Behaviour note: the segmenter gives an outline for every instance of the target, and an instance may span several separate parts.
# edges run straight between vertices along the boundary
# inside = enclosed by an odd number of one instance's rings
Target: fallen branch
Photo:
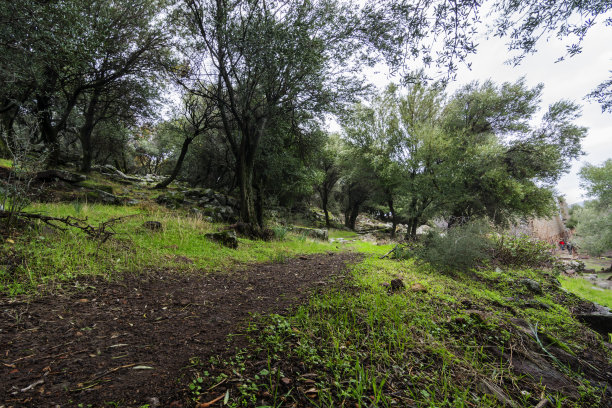
[[[226,394],[221,394],[221,395],[210,401],[205,403],[200,403],[195,407],[200,408],[208,408],[212,406],[213,404],[222,399],[225,395]]]
[[[101,241],[103,243],[116,233],[112,228],[115,224],[127,218],[135,216],[136,214],[120,217],[112,218],[106,221],[99,223],[97,227],[87,223],[87,216],[83,219],[70,216],[62,217],[56,217],[35,213],[0,211],[0,219],[5,218],[10,218],[15,217],[30,220],[38,220],[52,227],[61,231],[66,231],[66,226],[75,228],[80,230],[93,239]]]
[[[388,252],[384,255],[379,258],[382,259],[383,259],[390,255],[390,254],[395,252],[398,248],[398,245],[397,245]]]

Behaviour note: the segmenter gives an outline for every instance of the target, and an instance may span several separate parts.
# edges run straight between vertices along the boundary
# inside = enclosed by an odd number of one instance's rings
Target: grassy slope
[[[575,278],[562,276],[560,280],[565,289],[583,298],[607,307],[612,309],[612,291],[600,288],[593,285],[593,283],[585,279],[579,277]]]
[[[516,295],[528,295],[517,280],[527,277],[545,283],[547,277],[535,270],[474,271],[451,276],[411,261],[379,259],[392,248],[359,241],[343,245],[317,242],[289,234],[286,240],[267,243],[242,239],[238,250],[227,249],[206,239],[203,234],[223,227],[192,217],[182,216],[151,204],[129,207],[62,204],[35,204],[27,210],[57,216],[87,217],[92,225],[112,218],[130,216],[115,225],[116,238],[104,244],[87,239],[80,231],[54,232],[41,225],[37,230],[16,234],[2,244],[2,251],[16,258],[15,267],[0,269],[0,291],[14,294],[73,284],[76,276],[95,275],[114,278],[124,273],[137,273],[152,268],[171,268],[180,273],[199,273],[203,270],[228,271],[249,262],[280,261],[298,254],[341,250],[348,247],[365,254],[365,259],[351,268],[351,281],[317,297],[290,316],[261,317],[250,335],[254,345],[228,362],[218,362],[226,369],[215,373],[202,370],[195,373],[191,393],[194,400],[202,398],[200,391],[238,373],[239,386],[228,394],[228,406],[256,406],[263,394],[269,406],[288,406],[307,397],[313,406],[361,406],[476,407],[499,406],[498,400],[480,388],[483,379],[498,385],[521,406],[534,406],[544,395],[560,405],[582,407],[597,406],[601,391],[574,375],[574,380],[581,385],[581,394],[571,400],[511,371],[501,353],[518,346],[515,328],[509,322],[510,317],[518,317],[538,326],[538,333],[576,355],[587,348],[602,348],[601,343],[585,342],[583,328],[570,315],[568,307],[573,300],[558,304],[558,292],[547,292],[534,298],[549,310],[517,306]],[[408,290],[391,296],[383,284],[398,276],[407,284]],[[161,221],[165,228],[160,232],[152,232],[142,227],[145,220]],[[254,375],[246,363],[254,353],[264,365]],[[286,376],[296,383],[281,393],[277,383]],[[297,384],[301,375],[311,373],[307,387]],[[331,237],[355,238],[353,234],[332,231]],[[418,283],[426,290],[409,290]],[[181,257],[188,257],[194,263],[186,263]]]
[[[365,260],[351,268],[352,285],[320,295],[290,316],[274,316],[265,318],[251,330],[252,347],[240,353],[231,361],[219,363],[226,368],[211,374],[207,371],[196,372],[192,387],[202,389],[228,379],[239,382],[238,389],[228,392],[229,406],[331,406],[362,407],[372,406],[431,407],[493,407],[502,405],[491,393],[482,391],[483,380],[497,385],[520,406],[533,407],[545,396],[556,406],[599,407],[602,390],[594,387],[575,373],[569,375],[581,392],[573,397],[550,391],[536,381],[511,371],[508,360],[500,355],[520,348],[524,340],[509,321],[512,317],[522,319],[532,324],[539,336],[575,355],[594,347],[604,349],[602,343],[585,342],[584,329],[569,313],[567,306],[578,299],[569,299],[565,305],[558,304],[555,295],[546,292],[534,298],[551,309],[520,308],[512,298],[528,292],[516,281],[526,277],[546,283],[547,279],[541,272],[530,270],[497,272],[481,271],[449,276],[438,272],[427,265],[417,265],[412,261],[397,261],[379,258],[391,248],[360,242],[353,247],[367,254]],[[390,295],[384,283],[399,277],[406,283],[408,290]],[[283,380],[292,384],[288,387],[279,386]],[[249,361],[260,361],[259,365],[249,365]],[[195,401],[203,396],[193,393]]]
[[[222,225],[209,223],[198,217],[184,216],[150,204],[132,207],[112,206],[97,204],[33,204],[26,210],[51,216],[87,218],[88,223],[95,226],[112,218],[126,217],[113,225],[112,229],[116,234],[113,239],[103,244],[87,238],[81,231],[72,229],[64,232],[55,231],[40,223],[36,229],[15,235],[1,245],[2,251],[16,258],[16,267],[0,269],[0,291],[13,295],[56,286],[80,276],[120,277],[121,273],[139,273],[151,268],[171,268],[178,272],[201,271],[219,271],[233,269],[250,262],[276,261],[300,254],[337,251],[336,245],[289,235],[286,240],[268,242],[240,239],[239,250],[224,247],[207,239],[204,234],[222,229]],[[142,226],[146,220],[161,221],[164,230],[157,232],[148,230]]]

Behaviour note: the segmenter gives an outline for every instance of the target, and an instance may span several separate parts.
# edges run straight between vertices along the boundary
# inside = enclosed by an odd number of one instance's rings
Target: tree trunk
[[[328,210],[327,205],[328,207],[328,196],[327,192],[324,187],[321,192],[321,201],[323,212],[324,210],[326,228],[330,228],[330,222]]]
[[[195,139],[192,137],[184,140],[180,154],[173,170],[171,174],[168,178],[158,184],[153,188],[158,189],[162,189],[167,187],[172,181],[176,179],[182,167],[183,162],[188,150],[190,143]]]
[[[408,220],[407,236],[406,236],[408,240],[414,240],[416,237],[416,233],[418,226],[418,221],[419,221],[418,217],[410,217]]]
[[[260,228],[263,228],[264,222],[263,212],[264,206],[264,189],[263,182],[260,178],[256,184],[256,192],[255,209],[257,222]]]
[[[389,209],[391,213],[392,217],[392,223],[391,238],[395,238],[396,234],[396,230],[398,222],[397,220],[396,213],[394,207],[393,198],[389,196],[388,201]]]
[[[87,110],[84,115],[85,122],[84,123],[79,130],[79,137],[81,142],[82,152],[82,160],[81,171],[88,173],[91,171],[92,159],[93,155],[92,148],[92,135],[95,125],[95,119],[96,107],[99,99],[100,91],[99,89],[95,89],[89,102]]]
[[[245,223],[249,224],[254,227],[257,227],[252,181],[253,183],[253,162],[248,162],[245,151],[241,149],[239,157],[237,159],[238,163],[237,174],[240,196],[240,220]]]
[[[351,230],[355,230],[356,220],[358,216],[359,210],[360,205],[358,203],[354,203],[351,207],[348,222],[348,226]]]

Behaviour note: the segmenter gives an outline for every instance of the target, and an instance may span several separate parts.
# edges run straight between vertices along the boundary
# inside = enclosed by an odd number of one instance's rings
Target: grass
[[[329,238],[337,238],[350,239],[360,237],[358,236],[360,235],[353,231],[342,230],[338,229],[330,229],[329,232]]]
[[[607,307],[612,309],[612,291],[597,287],[591,282],[582,278],[576,278],[561,276],[560,281],[565,289],[583,298]]]
[[[13,167],[13,161],[9,159],[0,159],[0,167],[11,168]]]
[[[3,252],[21,260],[11,271],[6,265],[0,272],[0,291],[13,295],[56,286],[80,276],[99,276],[107,278],[118,278],[124,273],[140,273],[152,268],[170,268],[180,272],[224,271],[234,269],[249,263],[284,260],[299,254],[319,253],[339,250],[338,245],[313,240],[289,234],[282,240],[268,242],[240,239],[238,250],[224,247],[207,239],[204,234],[221,229],[221,225],[210,223],[199,217],[179,215],[159,207],[148,205],[131,207],[81,203],[69,204],[32,204],[27,211],[58,217],[70,216],[86,219],[89,224],[95,226],[112,218],[124,217],[113,226],[114,238],[104,243],[89,239],[80,230],[55,231],[41,224],[31,231],[19,234],[1,244]],[[143,227],[143,223],[148,220],[160,221],[163,226],[163,231],[151,231]]]
[[[379,258],[392,246],[379,246],[366,242],[357,242],[351,247],[366,254],[365,259],[350,269],[351,284],[318,296],[289,316],[270,316],[261,318],[250,330],[251,348],[242,351],[225,364],[222,375],[238,383],[238,392],[231,395],[229,407],[258,406],[376,407],[498,407],[501,403],[491,395],[482,391],[483,379],[497,386],[520,406],[533,407],[545,396],[554,404],[561,404],[564,397],[512,371],[507,356],[533,339],[508,322],[511,318],[522,319],[537,328],[538,338],[544,338],[571,353],[578,353],[594,346],[583,341],[584,329],[571,315],[567,304],[561,305],[554,299],[560,291],[549,284],[547,275],[538,270],[478,271],[443,275],[427,264],[419,264],[411,260],[397,261]],[[519,281],[525,278],[538,280],[547,290],[533,299],[549,307],[547,311],[517,306],[518,296],[532,296]],[[569,407],[598,406],[600,391],[586,381],[580,399],[564,402]],[[400,277],[408,288],[401,293],[390,294],[385,283]],[[213,375],[204,385],[208,388],[221,380]],[[292,383],[290,387],[278,386],[283,378]]]
[[[344,244],[315,241],[280,227],[276,233],[281,240],[266,242],[241,239],[238,250],[226,248],[208,240],[204,235],[224,227],[200,218],[177,213],[150,203],[127,207],[74,202],[70,204],[32,204],[27,210],[59,217],[80,217],[95,225],[113,218],[124,217],[112,227],[116,235],[106,243],[89,240],[78,230],[56,231],[42,225],[16,233],[0,244],[2,255],[13,261],[0,268],[0,291],[10,295],[41,292],[68,285],[75,286],[75,278],[89,275],[119,280],[124,273],[143,273],[152,268],[168,268],[180,273],[231,273],[248,263],[269,261],[282,262],[299,254],[349,250],[364,253],[364,259],[350,268],[348,281],[332,283],[327,290],[286,316],[274,315],[255,318],[246,335],[251,344],[227,361],[215,361],[212,367],[191,367],[194,377],[187,390],[195,401],[208,401],[206,391],[221,383],[236,384],[225,394],[230,407],[250,406],[383,407],[497,407],[500,402],[482,388],[484,380],[500,389],[520,406],[533,407],[545,396],[554,404],[572,407],[599,406],[600,390],[583,379],[579,373],[569,373],[570,380],[582,387],[579,398],[568,399],[511,369],[508,356],[542,338],[574,355],[595,350],[605,353],[601,341],[585,334],[584,327],[572,318],[570,309],[578,300],[565,294],[553,284],[552,275],[537,269],[486,269],[446,272],[414,259],[398,260],[380,259],[394,246],[356,240]],[[538,281],[544,290],[541,294],[533,294],[521,281],[526,278]],[[388,283],[401,278],[407,288],[399,293],[389,293]],[[520,331],[510,319],[525,321],[536,331],[530,335]],[[356,233],[332,229],[330,238],[358,238]],[[150,231],[142,226],[148,220],[160,221],[164,228],[160,231]],[[611,305],[591,296],[606,296],[605,291],[584,295],[575,286],[572,290],[600,304]],[[562,278],[564,287],[589,282]],[[534,345],[539,354],[543,354],[544,343]],[[541,307],[525,305],[525,299]]]

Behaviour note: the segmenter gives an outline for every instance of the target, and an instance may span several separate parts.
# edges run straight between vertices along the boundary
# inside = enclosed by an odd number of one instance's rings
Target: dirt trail
[[[346,264],[357,260],[356,254],[323,254],[293,259],[281,264],[252,265],[247,269],[229,274],[209,274],[205,276],[179,276],[166,271],[151,272],[145,277],[127,277],[121,282],[89,282],[91,288],[75,294],[47,296],[29,301],[12,300],[0,296],[0,407],[25,407],[106,406],[109,401],[123,406],[137,406],[159,402],[159,406],[183,406],[184,395],[181,390],[189,379],[184,369],[194,357],[206,362],[212,355],[227,356],[233,353],[228,349],[227,334],[238,332],[244,327],[251,313],[281,313],[288,308],[305,301],[314,288],[324,286],[332,276],[343,273]]]

